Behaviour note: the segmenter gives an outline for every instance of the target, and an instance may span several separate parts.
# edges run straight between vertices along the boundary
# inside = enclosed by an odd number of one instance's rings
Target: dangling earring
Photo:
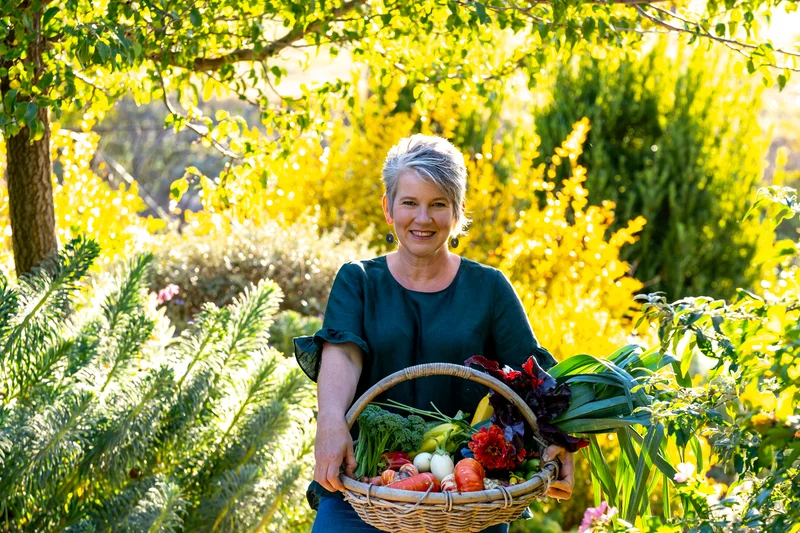
[[[388,244],[393,244],[395,239],[394,234],[390,232],[386,234],[385,239]]]
[[[457,248],[459,244],[459,240],[457,237],[453,237],[450,241],[450,247],[453,248]]]

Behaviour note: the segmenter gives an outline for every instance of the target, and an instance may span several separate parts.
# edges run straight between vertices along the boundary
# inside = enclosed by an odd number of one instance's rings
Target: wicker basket
[[[345,487],[344,497],[365,522],[383,531],[409,533],[454,533],[477,532],[496,524],[515,520],[535,500],[542,497],[558,474],[558,462],[549,462],[544,464],[541,471],[524,483],[496,489],[464,493],[424,493],[400,490],[363,483],[343,475],[340,479]],[[409,367],[386,377],[367,390],[354,404],[345,416],[351,428],[365,407],[379,395],[400,382],[433,375],[449,375],[481,383],[501,394],[519,408],[523,416],[533,430],[538,431],[536,417],[524,401],[506,385],[489,375],[464,366],[446,363],[433,363]]]

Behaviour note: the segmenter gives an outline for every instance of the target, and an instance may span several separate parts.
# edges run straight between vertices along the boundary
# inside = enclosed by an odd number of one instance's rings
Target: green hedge
[[[328,295],[336,274],[344,262],[373,256],[367,246],[369,240],[366,236],[355,240],[344,240],[338,232],[330,232],[320,236],[312,224],[296,224],[288,228],[282,227],[276,222],[268,222],[257,228],[238,227],[228,235],[217,236],[184,234],[170,234],[162,236],[155,247],[154,274],[150,288],[157,292],[171,284],[178,285],[179,293],[165,304],[166,312],[178,329],[182,329],[205,302],[212,302],[219,306],[226,305],[247,286],[265,278],[275,281],[286,294],[280,309],[296,311],[304,315],[318,316],[324,313]]]
[[[535,115],[536,132],[541,136],[543,160],[567,136],[573,123],[586,116],[592,127],[579,162],[588,168],[589,201],[594,205],[610,199],[617,204],[615,228],[640,214],[648,220],[639,242],[623,249],[623,258],[633,264],[635,276],[646,284],[646,292],[664,291],[671,300],[695,293],[728,298],[737,287],[749,287],[761,273],[758,255],[770,243],[760,222],[753,220],[738,224],[750,205],[762,175],[767,139],[757,124],[761,90],[743,84],[729,74],[731,64],[710,58],[710,53],[699,50],[690,56],[679,50],[678,58],[669,59],[669,52],[662,44],[641,59],[632,54],[622,61],[582,56],[572,66],[555,72],[551,88],[552,101]]]

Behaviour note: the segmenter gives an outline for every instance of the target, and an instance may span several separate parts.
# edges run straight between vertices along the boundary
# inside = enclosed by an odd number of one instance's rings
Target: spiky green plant
[[[16,287],[0,276],[0,531],[116,531],[149,532],[190,531],[285,531],[307,528],[310,521],[297,503],[310,474],[311,436],[305,422],[313,417],[313,391],[305,377],[269,344],[269,331],[282,296],[279,286],[267,280],[250,287],[225,309],[206,304],[191,326],[173,340],[168,322],[146,291],[152,259],[148,254],[131,259],[108,287],[86,283],[86,272],[100,251],[94,242],[77,238],[35,272],[22,278]]]

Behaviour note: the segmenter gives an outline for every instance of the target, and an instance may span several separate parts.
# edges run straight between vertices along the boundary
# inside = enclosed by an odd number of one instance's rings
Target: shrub
[[[586,168],[590,204],[599,206],[608,200],[616,203],[619,222],[611,226],[614,230],[626,221],[642,215],[649,221],[640,234],[640,240],[623,250],[620,258],[634,264],[634,275],[647,286],[648,291],[662,291],[673,299],[692,294],[704,294],[714,297],[731,297],[737,287],[749,287],[763,275],[763,261],[771,243],[761,222],[738,223],[749,207],[762,175],[767,141],[757,121],[761,90],[731,79],[727,73],[729,63],[699,50],[689,57],[682,48],[677,58],[671,60],[662,44],[642,59],[632,54],[622,58],[582,56],[571,68],[559,68],[546,91],[551,98],[535,118],[536,130],[542,141],[540,161],[544,161],[562,141],[574,122],[588,116],[592,128],[579,163]],[[565,160],[560,176],[567,176],[571,169]]]
[[[283,354],[284,356],[289,358],[293,357],[294,351],[294,345],[293,341],[294,337],[315,334],[322,326],[322,320],[321,316],[305,316],[293,310],[286,310],[277,314],[274,322],[270,329],[270,344]]]
[[[95,242],[78,239],[68,244],[57,259],[30,275],[23,276],[16,288],[0,276],[0,391],[4,402],[0,417],[0,527],[6,531],[181,531],[308,530],[310,519],[301,497],[309,480],[312,438],[306,423],[313,418],[314,391],[301,372],[268,346],[268,332],[282,295],[276,284],[266,279],[248,288],[226,308],[205,304],[192,327],[173,340],[170,326],[145,290],[151,257],[135,258],[108,288],[99,283],[90,289],[82,285],[85,275],[100,252]],[[83,304],[77,309],[80,288],[86,289]]]
[[[189,228],[181,235],[170,233],[158,237],[152,286],[156,292],[174,283],[181,291],[165,305],[167,314],[180,330],[205,302],[212,302],[220,306],[226,305],[247,286],[267,278],[274,280],[283,290],[285,297],[280,307],[313,316],[323,313],[331,286],[340,266],[347,261],[370,256],[365,237],[352,240],[344,239],[339,231],[330,231],[319,235],[316,226],[299,222],[284,227],[276,221],[265,220],[258,225],[243,225],[233,222],[228,223],[211,234],[197,234]]]

